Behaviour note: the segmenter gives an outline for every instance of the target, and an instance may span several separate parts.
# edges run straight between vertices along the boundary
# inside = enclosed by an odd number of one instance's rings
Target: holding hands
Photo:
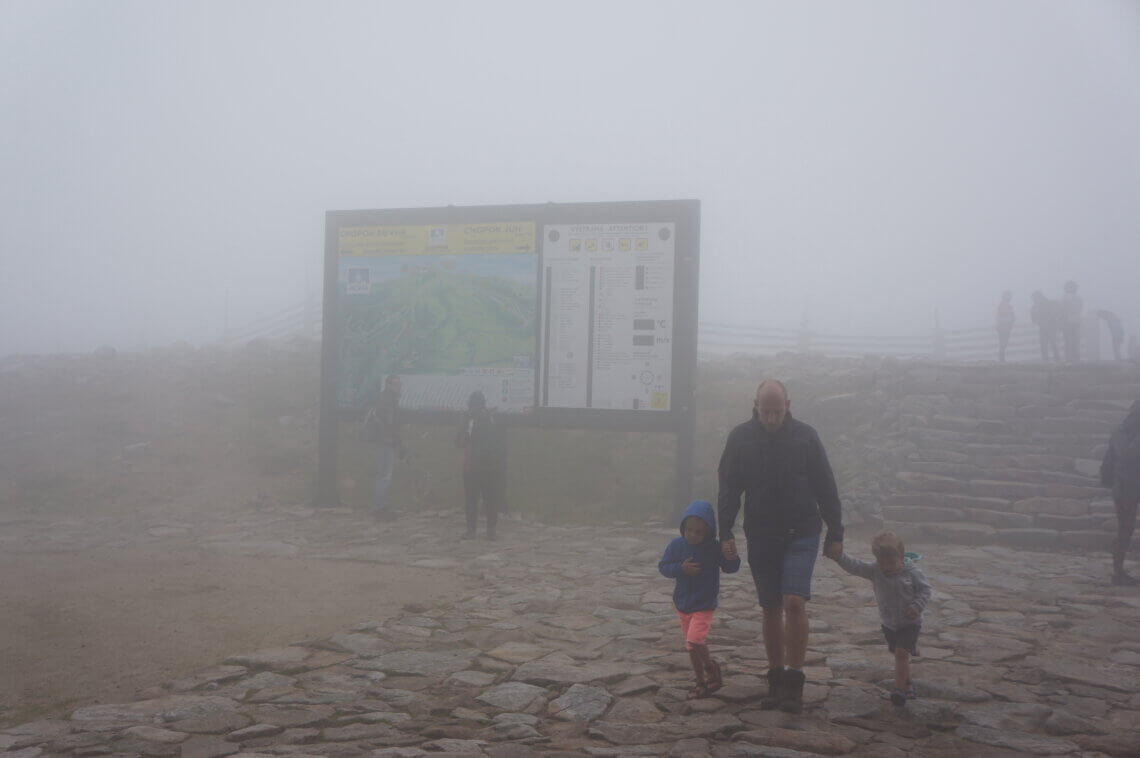
[[[838,561],[843,554],[843,545],[842,541],[835,541],[825,545],[824,550],[824,555],[833,560]]]
[[[722,555],[727,560],[733,560],[737,558],[738,554],[734,538],[725,540],[721,543]]]

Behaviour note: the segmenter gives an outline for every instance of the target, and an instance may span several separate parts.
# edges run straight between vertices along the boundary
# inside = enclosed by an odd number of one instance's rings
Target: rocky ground
[[[907,546],[925,554],[921,564],[935,588],[913,671],[919,697],[900,710],[881,699],[892,661],[881,638],[870,585],[824,560],[816,568],[804,714],[796,716],[758,709],[766,663],[748,571],[726,578],[710,644],[724,666],[728,685],[709,699],[685,701],[691,674],[670,602],[671,584],[655,568],[665,543],[677,533],[673,526],[553,527],[515,517],[502,524],[499,541],[459,541],[460,515],[456,511],[405,513],[395,522],[377,524],[352,509],[322,510],[266,505],[226,531],[200,536],[221,554],[407,569],[454,577],[453,599],[411,601],[397,613],[369,616],[362,598],[360,622],[331,635],[297,640],[292,645],[234,653],[204,670],[145,689],[134,702],[92,705],[0,731],[0,758],[271,755],[466,756],[596,755],[601,756],[871,756],[1140,755],[1140,593],[1107,585],[1107,556],[1019,551],[1005,547]],[[150,539],[178,539],[195,526],[173,524]],[[851,534],[847,549],[866,555],[865,535]]]

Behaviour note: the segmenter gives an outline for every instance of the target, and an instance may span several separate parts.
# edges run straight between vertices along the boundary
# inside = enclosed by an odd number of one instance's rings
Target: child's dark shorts
[[[897,646],[901,646],[915,656],[919,655],[917,648],[917,640],[921,628],[920,625],[905,625],[896,630],[892,630],[885,626],[882,626],[882,630],[890,651],[894,652]]]

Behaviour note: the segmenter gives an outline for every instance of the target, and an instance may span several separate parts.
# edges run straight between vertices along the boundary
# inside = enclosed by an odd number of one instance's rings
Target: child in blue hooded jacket
[[[681,536],[673,539],[668,545],[659,563],[659,571],[665,576],[676,580],[673,598],[678,614],[685,643],[696,678],[696,687],[688,694],[688,700],[704,697],[719,689],[723,684],[720,667],[711,657],[706,643],[719,593],[720,572],[734,573],[740,569],[740,557],[724,558],[719,541],[714,536],[717,532],[714,512],[711,503],[704,501],[694,501],[687,507],[680,524]]]

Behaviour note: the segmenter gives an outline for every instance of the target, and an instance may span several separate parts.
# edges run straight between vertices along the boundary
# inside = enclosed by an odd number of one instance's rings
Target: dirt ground
[[[330,516],[308,508],[315,461],[315,351],[266,349],[232,354],[179,351],[142,356],[65,356],[0,361],[0,727],[63,712],[83,704],[118,701],[236,654],[342,631],[357,623],[386,616],[408,603],[428,603],[464,591],[462,578],[404,564],[311,557],[319,546],[368,545],[376,541],[360,501]],[[346,500],[364,500],[366,493],[346,482]],[[282,518],[282,507],[295,508],[298,515]]]
[[[209,555],[188,547],[111,547],[69,553],[49,552],[0,555],[0,662],[0,726],[15,724],[87,704],[130,700],[137,692],[222,661],[228,655],[331,634],[368,619],[386,617],[409,602],[429,603],[460,591],[462,584],[437,582],[434,573],[403,567],[338,561]]]

